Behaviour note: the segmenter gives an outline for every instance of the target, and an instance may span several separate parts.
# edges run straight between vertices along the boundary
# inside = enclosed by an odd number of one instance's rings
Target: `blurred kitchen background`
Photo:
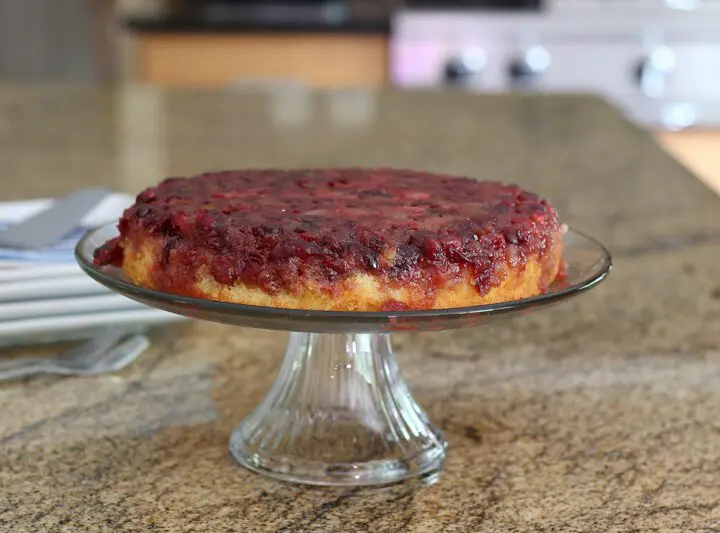
[[[131,82],[177,87],[221,87],[243,82],[288,83],[327,88],[361,88],[374,87],[433,88],[493,92],[593,92],[612,101],[636,122],[654,130],[660,142],[709,182],[720,186],[720,0],[204,0],[0,0],[0,81]]]

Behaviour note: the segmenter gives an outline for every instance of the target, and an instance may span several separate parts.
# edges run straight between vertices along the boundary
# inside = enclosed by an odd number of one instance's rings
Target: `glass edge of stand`
[[[115,229],[113,222],[88,231],[79,240],[75,248],[75,257],[82,270],[92,278],[109,288],[130,297],[135,296],[142,301],[161,302],[166,304],[197,308],[203,311],[253,317],[264,320],[289,320],[285,328],[271,328],[289,331],[313,331],[305,328],[292,329],[293,320],[312,321],[335,323],[340,326],[344,323],[355,326],[374,325],[368,332],[378,331],[377,327],[394,322],[435,319],[459,319],[465,317],[499,315],[528,309],[561,301],[594,288],[610,274],[613,265],[611,255],[604,245],[592,237],[580,231],[569,229],[567,234],[583,239],[585,243],[594,246],[599,254],[597,265],[587,277],[577,283],[561,289],[525,299],[486,305],[446,309],[385,312],[365,312],[288,309],[247,305],[196,298],[168,293],[139,286],[113,275],[94,265],[91,258],[95,248],[87,250],[94,236],[110,229]]]

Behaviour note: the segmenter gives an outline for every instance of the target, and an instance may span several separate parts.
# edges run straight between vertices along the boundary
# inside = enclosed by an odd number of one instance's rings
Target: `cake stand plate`
[[[279,376],[264,400],[233,432],[230,441],[230,452],[241,464],[256,472],[296,483],[351,486],[387,484],[439,470],[446,456],[447,442],[412,396],[399,370],[390,342],[390,333],[408,331],[432,331],[482,325],[497,317],[514,315],[565,300],[598,285],[609,273],[612,265],[610,254],[598,241],[570,229],[565,237],[565,258],[569,265],[567,279],[554,284],[547,293],[536,297],[492,305],[425,311],[357,312],[295,310],[242,305],[182,296],[144,288],[131,282],[119,268],[94,266],[93,251],[119,233],[113,224],[90,231],[82,238],[76,249],[77,260],[87,274],[110,289],[142,303],[184,316],[228,324],[292,332]]]

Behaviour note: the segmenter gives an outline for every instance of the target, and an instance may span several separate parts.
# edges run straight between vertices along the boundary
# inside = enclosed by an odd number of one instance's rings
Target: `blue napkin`
[[[45,248],[33,250],[6,248],[0,247],[0,261],[4,261],[26,263],[43,263],[47,264],[64,263],[69,263],[74,261],[74,248],[80,238],[88,229],[80,227],[76,229],[55,244]],[[0,232],[9,225],[7,221],[0,220]]]
[[[83,218],[78,227],[69,234],[53,245],[40,249],[19,249],[0,247],[0,266],[6,267],[36,265],[46,265],[74,263],[74,248],[79,239],[88,229],[115,221],[120,217],[124,209],[133,203],[133,198],[129,195],[118,193],[112,193],[105,198],[90,212]],[[51,206],[52,200],[43,199],[15,202],[0,202],[0,231],[8,225],[22,221]]]

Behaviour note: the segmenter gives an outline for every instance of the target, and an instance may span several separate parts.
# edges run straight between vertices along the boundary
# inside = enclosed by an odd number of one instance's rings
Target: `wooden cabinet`
[[[720,193],[720,130],[687,130],[678,132],[656,132],[656,137],[658,141],[664,148],[693,172],[708,185]]]
[[[190,87],[227,85],[244,80],[265,81],[294,81],[317,87],[383,86],[388,83],[388,37],[383,35],[302,33],[304,34],[252,34],[164,33],[138,33],[135,40],[137,81],[145,83]]]

